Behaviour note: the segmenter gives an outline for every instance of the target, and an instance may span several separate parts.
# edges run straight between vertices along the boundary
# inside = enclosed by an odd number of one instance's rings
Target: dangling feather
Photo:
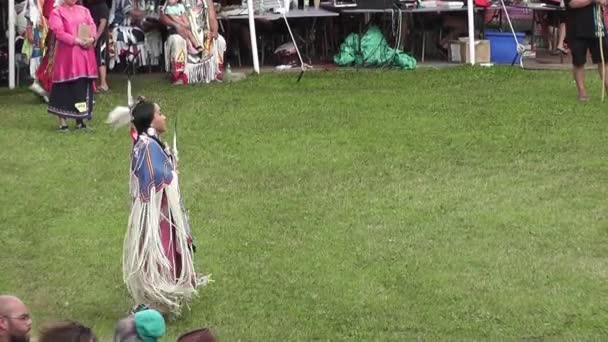
[[[130,78],[127,83],[127,98],[128,106],[118,106],[113,109],[108,115],[106,122],[115,128],[122,127],[128,125],[131,121],[132,117],[131,110],[133,108],[134,102],[132,95],[131,85]]]
[[[109,124],[115,128],[123,127],[127,125],[131,122],[131,108],[124,106],[117,106],[110,112],[106,121]]]

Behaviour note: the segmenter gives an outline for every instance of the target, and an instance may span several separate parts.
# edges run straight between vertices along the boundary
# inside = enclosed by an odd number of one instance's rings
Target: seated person
[[[541,23],[543,28],[544,34],[547,41],[549,50],[557,54],[567,55],[569,52],[565,47],[566,26],[565,15],[565,11],[547,11],[546,15]],[[554,7],[561,7],[563,1],[555,0],[541,0],[541,2]],[[554,36],[557,36],[557,41],[555,41]]]
[[[462,12],[445,12],[437,14],[429,14],[433,21],[426,23],[432,25],[429,27],[435,27],[439,25],[442,29],[444,33],[441,40],[439,41],[437,46],[440,51],[447,55],[449,47],[451,41],[456,40],[460,37],[468,35],[468,15],[466,11]],[[484,20],[484,11],[474,13],[475,21],[476,22]],[[475,6],[479,6],[484,7],[483,1],[474,0]],[[464,7],[466,7],[467,2],[463,0],[462,2]]]
[[[459,37],[464,36],[468,33],[468,20],[467,13],[465,12],[463,13],[446,13],[442,14],[442,28],[446,33],[443,37],[439,43],[441,48],[445,53],[448,50],[450,41],[457,40]]]
[[[113,0],[109,18],[110,28],[112,33],[110,39],[115,45],[108,50],[115,52],[110,61],[110,69],[113,69],[116,64],[121,62],[121,57],[131,61],[136,58],[139,66],[145,66],[149,64],[158,64],[162,50],[162,41],[158,27],[158,23],[146,16],[154,14],[146,11],[145,4],[145,0]]]
[[[185,39],[186,39],[189,46],[189,50],[191,54],[201,53],[204,50],[200,43],[197,39],[193,34],[190,28],[190,24],[186,13],[186,9],[182,3],[178,0],[168,0],[166,5],[163,9],[163,13],[171,20],[179,24],[187,30],[181,30],[180,36]]]
[[[221,71],[226,44],[224,38],[218,34],[218,23],[214,5],[212,0],[182,0],[184,5],[189,10],[185,13],[189,16],[188,25],[172,16],[165,13],[166,4],[160,14],[160,22],[167,27],[169,35],[165,47],[166,64],[171,73],[174,84],[194,83],[203,82],[207,83],[212,81],[221,79]],[[184,38],[191,35],[198,41],[203,42],[202,53],[188,54],[188,40]]]

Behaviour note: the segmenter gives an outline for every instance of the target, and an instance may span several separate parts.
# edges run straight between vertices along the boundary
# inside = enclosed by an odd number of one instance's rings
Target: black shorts
[[[601,64],[601,58],[600,43],[599,38],[579,38],[577,37],[573,38],[569,37],[568,40],[568,45],[571,51],[572,57],[572,64],[575,66],[582,66],[586,64],[587,60],[587,53],[590,52],[592,57],[592,62],[595,64]],[[608,60],[608,49],[606,37],[602,38],[602,45],[604,54],[605,62]]]
[[[107,34],[103,34],[96,43],[95,52],[96,54],[97,66],[104,66],[108,64],[108,38]]]

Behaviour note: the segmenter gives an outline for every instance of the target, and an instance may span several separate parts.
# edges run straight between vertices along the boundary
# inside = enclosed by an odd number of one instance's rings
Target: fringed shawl
[[[130,293],[137,304],[149,304],[163,306],[173,313],[179,315],[181,311],[181,307],[197,295],[197,288],[208,283],[209,277],[199,277],[194,270],[190,232],[186,216],[181,205],[177,175],[172,158],[165,152],[157,141],[142,134],[133,148],[131,164],[131,178],[130,187],[132,198],[132,207],[124,244],[123,264],[124,280]],[[162,218],[171,223],[172,238],[175,242],[176,252],[181,254],[180,265],[172,265],[162,246],[160,225]],[[181,274],[173,274],[172,270],[181,269]],[[166,208],[162,208],[163,196],[166,202]]]

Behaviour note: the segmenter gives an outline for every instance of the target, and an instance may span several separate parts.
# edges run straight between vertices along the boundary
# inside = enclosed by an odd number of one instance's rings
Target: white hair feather
[[[131,85],[130,79],[127,83],[127,90],[128,106],[118,106],[113,109],[108,115],[106,122],[115,128],[123,127],[131,123],[132,119],[132,114],[131,112],[134,104],[134,100],[132,96]]]

